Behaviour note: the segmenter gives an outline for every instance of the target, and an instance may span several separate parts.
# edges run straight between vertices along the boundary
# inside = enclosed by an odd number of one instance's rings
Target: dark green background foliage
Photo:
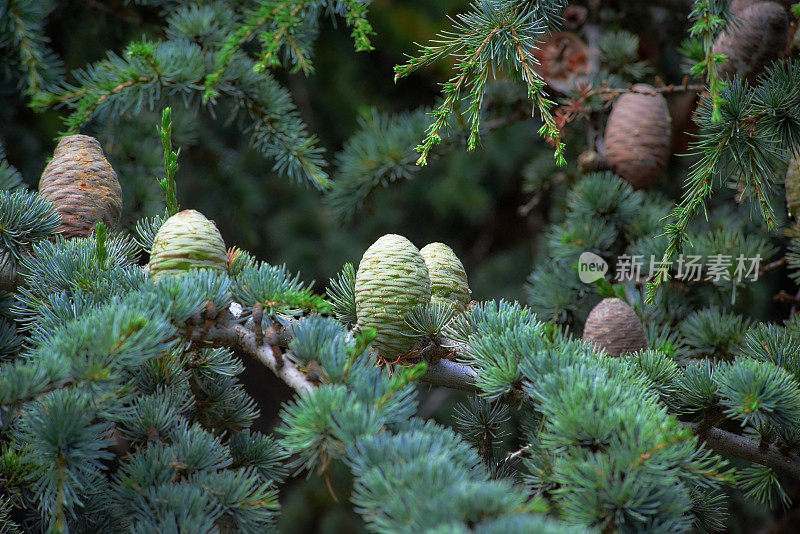
[[[297,31],[298,42],[312,53],[274,55],[256,70],[263,43],[248,40],[215,79],[217,50],[234,39],[248,9],[278,2],[117,0],[0,1],[0,189],[11,189],[20,179],[33,190],[61,133],[75,131],[97,137],[119,177],[124,195],[123,229],[132,231],[139,219],[164,214],[163,155],[158,131],[163,108],[172,107],[172,143],[181,149],[176,176],[178,203],[214,219],[226,242],[307,281],[320,294],[348,261],[357,266],[363,251],[383,233],[402,233],[419,247],[436,240],[449,244],[465,264],[475,301],[508,299],[528,305],[543,323],[534,323],[528,310],[507,302],[478,305],[446,334],[469,345],[482,396],[492,401],[525,394],[537,410],[517,410],[442,388],[413,387],[379,374],[344,337],[343,328],[331,319],[308,319],[308,339],[298,335],[291,346],[303,366],[317,358],[329,374],[323,386],[300,398],[258,363],[223,350],[202,352],[199,361],[178,361],[180,379],[223,405],[219,413],[155,385],[159,369],[143,360],[173,346],[130,346],[131,360],[120,364],[147,394],[117,416],[145,421],[125,438],[146,444],[149,410],[188,411],[206,427],[268,431],[282,425],[283,444],[295,445],[308,480],[284,469],[285,455],[271,438],[241,433],[218,458],[211,435],[180,422],[160,430],[180,458],[179,443],[195,438],[204,461],[242,469],[210,473],[192,464],[177,467],[151,450],[121,470],[121,481],[141,468],[192,471],[193,482],[249,488],[267,507],[229,511],[240,529],[271,520],[278,486],[284,532],[391,531],[450,513],[450,508],[403,510],[401,487],[385,486],[370,460],[382,453],[425,464],[422,446],[446,466],[438,480],[413,479],[419,493],[458,487],[466,525],[495,510],[542,511],[543,501],[526,502],[526,495],[567,495],[558,506],[575,523],[658,530],[702,528],[747,532],[769,521],[790,519],[797,509],[782,512],[780,502],[800,498],[800,481],[783,478],[764,466],[734,459],[740,478],[721,505],[719,459],[693,449],[674,418],[662,429],[670,440],[663,481],[629,482],[632,492],[648,490],[637,504],[650,511],[665,502],[660,519],[592,516],[603,504],[586,487],[601,487],[639,453],[623,443],[594,470],[576,468],[556,480],[547,469],[554,449],[573,460],[585,453],[573,443],[595,439],[601,449],[614,439],[601,425],[578,425],[575,418],[594,419],[587,398],[618,402],[603,423],[651,431],[629,439],[643,447],[661,447],[650,424],[670,413],[719,424],[796,452],[800,402],[797,385],[800,326],[796,319],[781,324],[794,310],[796,258],[747,285],[664,282],[657,307],[646,306],[643,285],[583,285],[572,268],[579,254],[589,249],[611,262],[622,253],[660,256],[684,231],[698,255],[741,254],[775,260],[800,246],[789,232],[781,180],[789,154],[800,140],[800,66],[795,59],[764,74],[752,87],[735,80],[721,93],[721,123],[707,97],[691,123],[692,99],[681,92],[665,93],[674,121],[673,152],[695,154],[690,158],[674,158],[655,189],[637,192],[611,172],[581,172],[577,156],[597,146],[610,103],[590,98],[587,113],[563,129],[566,164],[558,167],[518,75],[505,63],[485,85],[480,147],[470,151],[470,98],[460,102],[423,168],[415,164],[434,109],[444,109],[440,82],[460,73],[460,58],[447,57],[395,81],[395,68],[449,24],[446,18],[479,6],[453,0],[369,2],[370,43],[355,35],[345,17],[321,11],[319,28]],[[93,260],[69,274],[112,281],[77,296],[69,318],[41,311],[59,277],[46,269],[69,255],[93,259],[92,241],[41,243],[24,265],[38,270],[14,305],[15,319],[31,328],[31,359],[48,361],[48,378],[24,375],[30,391],[65,371],[46,357],[67,350],[49,331],[64,322],[90,351],[80,332],[97,327],[99,342],[111,346],[120,324],[103,331],[104,305],[136,324],[141,303],[155,303],[150,325],[182,327],[192,312],[165,318],[159,307],[193,284],[195,301],[224,303],[228,289],[247,307],[272,299],[254,294],[278,279],[280,297],[305,291],[279,268],[249,269],[235,281],[200,275],[151,288],[137,268],[134,243],[116,233],[101,277]],[[582,34],[599,54],[591,83],[624,89],[631,82],[681,83],[703,46],[688,40],[692,2],[589,2],[590,30]],[[624,296],[642,318],[651,350],[623,360],[598,360],[564,332],[580,337],[587,314],[605,296]],[[66,438],[100,448],[79,450],[100,466],[112,461],[90,407],[58,392],[14,431],[42,442],[42,455],[58,456],[45,445]],[[661,237],[686,178],[701,176],[694,164],[727,129],[758,115],[756,133],[720,156],[730,164],[722,173],[734,188],[718,187],[705,203],[709,214]],[[320,478],[316,439],[342,405],[364,408],[329,434],[370,435],[389,427],[379,439],[353,439]],[[115,76],[166,64],[166,86],[145,83],[123,98],[114,95]],[[481,524],[487,532],[563,528],[521,513]],[[47,409],[83,420],[83,426],[58,428],[51,441],[40,435]],[[738,200],[734,186],[773,185],[768,205]],[[120,483],[113,496],[91,494],[89,505],[132,502],[119,515],[134,514],[136,505]],[[0,474],[28,470],[10,450],[0,450]],[[420,421],[407,422],[412,412],[459,429],[465,442]],[[210,506],[203,495],[166,495],[170,506]],[[734,157],[742,146],[753,147],[756,173],[743,172]],[[0,346],[20,350],[11,322],[0,318]],[[499,459],[530,442],[527,458],[511,467]],[[694,2],[698,8],[725,14],[724,2]],[[519,345],[504,321],[516,322],[526,337]],[[12,300],[0,291],[0,316],[11,314]],[[335,367],[350,357],[363,377]],[[303,358],[303,342],[327,357]],[[707,135],[693,149],[687,131]],[[369,402],[385,394],[392,401],[375,409]],[[99,99],[79,86],[110,91]],[[237,374],[257,407],[237,388]],[[0,405],[24,390],[0,394]],[[577,369],[602,379],[591,385]],[[23,34],[39,35],[38,42],[18,41]],[[377,509],[367,520],[355,512]],[[0,522],[9,507],[0,499]],[[117,382],[98,386],[116,393]],[[129,299],[121,288],[137,288]],[[316,422],[309,413],[329,415]],[[0,242],[15,251],[20,243]]]
[[[235,124],[225,124],[223,112],[218,120],[182,107],[179,99],[163,98],[152,111],[145,108],[121,116],[92,120],[81,132],[100,137],[108,157],[119,174],[125,196],[125,219],[129,225],[140,216],[159,213],[163,196],[154,179],[162,174],[160,144],[155,128],[163,105],[173,104],[174,144],[180,146],[179,203],[199,210],[219,225],[226,242],[253,252],[258,257],[286,265],[322,285],[346,261],[357,262],[366,247],[379,236],[390,231],[401,232],[419,245],[445,239],[466,261],[477,298],[504,296],[519,298],[522,282],[528,273],[531,253],[529,223],[514,211],[525,199],[521,186],[521,171],[535,150],[547,150],[536,138],[537,124],[524,123],[485,140],[486,150],[465,155],[457,145],[451,158],[437,158],[424,170],[413,168],[414,155],[407,148],[416,144],[427,123],[422,116],[390,146],[406,159],[413,180],[374,195],[367,209],[321,210],[325,195],[272,173],[272,162],[262,158]],[[392,67],[413,51],[413,41],[424,42],[440,28],[445,16],[463,6],[460,2],[377,2],[371,7],[375,52],[355,54],[348,30],[323,19],[320,38],[314,47],[314,73],[308,77],[279,70],[275,73],[290,89],[301,114],[326,151],[327,169],[334,180],[347,180],[347,169],[360,163],[342,162],[336,155],[362,123],[373,124],[377,118],[434,104],[437,80],[447,73],[446,62],[394,85]],[[123,1],[95,3],[75,2],[56,3],[45,30],[68,72],[104,57],[106,49],[119,52],[142,35],[157,37],[164,31],[159,22],[179,4],[137,6]],[[16,90],[16,78],[5,78],[0,113],[4,145],[10,161],[16,165],[28,183],[35,185],[54,147],[53,139],[62,128],[58,112],[35,113],[26,108],[26,98]],[[367,146],[361,157],[370,156]]]
[[[339,153],[347,142],[368,144],[356,135],[361,124],[373,125],[388,114],[430,108],[436,101],[437,81],[449,74],[447,60],[393,84],[393,67],[414,51],[414,42],[426,42],[441,28],[446,16],[456,14],[463,2],[376,2],[370,6],[375,52],[355,54],[348,30],[323,19],[319,41],[314,46],[314,73],[308,76],[278,69],[275,74],[289,88],[302,116],[324,150],[330,176],[345,185],[365,162],[349,158],[368,158],[388,144],[394,159],[406,158],[406,172],[397,177],[401,183],[372,195],[364,210],[336,200],[344,196],[335,189],[328,196],[303,186],[291,185],[271,171],[272,163],[249,146],[249,137],[219,114],[219,121],[180,104],[180,98],[161,98],[153,111],[144,106],[126,114],[93,119],[81,132],[98,136],[124,187],[126,223],[159,212],[163,198],[154,178],[162,173],[159,136],[154,132],[162,106],[173,104],[174,145],[182,147],[178,180],[180,206],[196,208],[218,224],[227,243],[252,251],[258,257],[284,263],[308,279],[322,283],[346,261],[357,262],[366,247],[383,233],[398,231],[420,246],[432,241],[447,241],[467,265],[475,298],[522,298],[521,286],[527,274],[546,212],[547,199],[525,217],[516,212],[532,196],[526,192],[527,176],[545,177],[552,172],[548,146],[537,138],[538,123],[528,120],[483,138],[484,149],[465,154],[458,138],[439,151],[426,168],[416,168],[409,147],[417,144],[427,123],[418,111],[407,130],[348,155]],[[45,30],[54,51],[62,57],[67,72],[103,58],[107,49],[120,54],[130,42],[163,35],[162,17],[174,12],[179,3],[159,2],[78,2],[55,2]],[[3,143],[10,159],[29,184],[35,185],[54,147],[53,138],[63,129],[57,110],[38,114],[27,109],[25,95],[17,92],[17,77],[5,78],[1,111]],[[614,23],[632,30],[642,21],[643,7],[609,16]],[[655,16],[668,19],[660,37],[667,38],[670,25],[678,30],[685,15],[659,9]],[[520,86],[494,87],[500,101],[522,95]],[[676,57],[651,57],[668,68],[664,78],[676,78]],[[581,143],[579,137],[568,145],[573,166]],[[558,198],[565,189],[563,185],[545,196]],[[683,38],[677,30],[669,41],[674,45]],[[560,170],[574,176],[574,167]]]

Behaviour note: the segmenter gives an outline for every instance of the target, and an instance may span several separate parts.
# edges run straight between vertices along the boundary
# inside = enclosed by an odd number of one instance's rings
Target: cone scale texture
[[[589,314],[584,327],[583,339],[589,342],[598,348],[604,349],[609,356],[615,357],[647,348],[647,343],[644,330],[638,317],[630,306],[619,298],[606,298],[596,305]]]
[[[442,243],[431,243],[422,248],[420,252],[427,266],[431,283],[431,302],[453,303],[457,311],[464,312],[471,299],[471,291],[469,287],[466,273],[462,263],[450,247]]]
[[[431,301],[431,283],[427,266],[418,249],[405,237],[394,234],[387,234],[379,239],[367,249],[362,258],[356,274],[355,292],[357,323],[360,328],[375,328],[378,333],[372,345],[384,359],[393,360],[402,356],[411,350],[415,341],[412,337],[407,336],[404,315],[416,306]]]
[[[184,210],[169,218],[161,227],[154,240],[149,265],[150,278],[157,279],[168,274],[178,274],[193,269],[210,269],[225,272],[227,268],[227,257],[225,245],[220,233],[215,224],[196,210]]]
[[[63,136],[57,146],[52,159],[45,168],[39,183],[39,193],[53,204],[63,219],[59,231],[66,238],[91,236],[96,223],[103,222],[110,228],[114,228],[119,221],[122,209],[122,191],[116,173],[106,158],[100,144],[95,138],[83,135]]]
[[[733,78],[737,74],[751,82],[773,61],[781,56],[787,44],[789,32],[789,21],[784,7],[773,2],[756,2],[736,13],[738,21],[729,22],[728,28],[717,37],[712,49],[713,54],[725,54],[728,58],[717,68],[721,79]]]
[[[621,95],[614,104],[606,125],[605,138],[606,156],[613,171],[628,182],[636,189],[646,189],[654,186],[665,170],[671,154],[671,118],[666,100],[658,93],[631,92]],[[633,88],[640,91],[652,91],[653,87],[643,84],[637,84]]]

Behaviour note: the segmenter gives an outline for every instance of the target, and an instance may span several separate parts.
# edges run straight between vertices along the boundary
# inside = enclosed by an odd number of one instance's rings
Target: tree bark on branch
[[[314,385],[298,367],[285,355],[279,354],[279,349],[275,348],[279,342],[279,336],[274,330],[265,332],[263,340],[259,343],[254,332],[240,324],[223,324],[214,324],[210,329],[197,329],[192,334],[193,339],[203,340],[217,346],[223,346],[237,349],[253,357],[267,367],[289,386],[301,393],[313,389]]]
[[[292,334],[284,328],[271,328],[264,332],[261,339],[257,339],[256,333],[244,325],[231,321],[232,315],[206,328],[196,327],[189,335],[190,339],[204,341],[216,346],[235,348],[255,358],[273,372],[288,385],[300,393],[315,388],[315,384],[286,354],[282,354],[278,346],[286,346]],[[774,445],[760,447],[758,441],[714,427],[706,430],[700,428],[700,423],[682,423],[699,436],[700,440],[717,453],[740,458],[766,466],[800,480],[800,456],[784,453]],[[470,367],[445,358],[428,364],[428,370],[421,380],[430,384],[475,393],[480,391],[476,384],[477,373]]]
[[[713,427],[699,437],[708,447],[717,452],[725,455],[737,457],[772,468],[777,471],[791,476],[796,479],[800,480],[800,456],[782,453],[775,445],[768,445],[764,450],[760,450],[758,441],[726,431],[715,427]],[[695,432],[700,423],[683,423]]]

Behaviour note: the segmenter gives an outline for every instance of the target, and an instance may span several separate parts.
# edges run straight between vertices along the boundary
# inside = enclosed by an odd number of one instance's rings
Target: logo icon
[[[604,277],[609,268],[607,262],[599,256],[591,252],[582,252],[578,260],[578,276],[583,283],[590,284]]]

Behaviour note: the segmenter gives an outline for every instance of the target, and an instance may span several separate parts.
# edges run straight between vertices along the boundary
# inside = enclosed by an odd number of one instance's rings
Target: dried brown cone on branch
[[[730,21],[726,30],[717,37],[712,49],[713,54],[724,54],[728,57],[717,69],[722,80],[732,78],[737,74],[752,82],[772,61],[780,58],[786,48],[789,36],[789,20],[783,6],[773,2],[757,2],[735,13],[737,20]]]
[[[566,91],[572,89],[580,80],[585,79],[592,69],[591,54],[586,44],[575,34],[568,32],[555,32],[548,35],[545,40],[534,53],[538,64],[535,68],[536,72],[546,81],[549,86],[558,91]]]
[[[583,339],[597,347],[604,349],[609,356],[615,357],[647,348],[647,343],[644,330],[638,317],[630,306],[619,298],[606,298],[596,305],[589,314],[584,327]]]
[[[103,222],[110,228],[114,228],[119,221],[122,209],[122,192],[116,173],[106,158],[99,142],[93,137],[82,135],[72,135],[61,138],[55,150],[53,158],[44,170],[39,183],[39,191],[41,195],[52,202],[61,216],[62,222],[59,231],[66,238],[90,236],[96,223]]]
[[[612,170],[628,182],[636,189],[646,189],[652,187],[663,174],[671,154],[671,119],[666,100],[649,85],[638,84],[633,87],[634,92],[624,93],[614,104],[606,125],[605,136],[605,145],[606,157]]]

